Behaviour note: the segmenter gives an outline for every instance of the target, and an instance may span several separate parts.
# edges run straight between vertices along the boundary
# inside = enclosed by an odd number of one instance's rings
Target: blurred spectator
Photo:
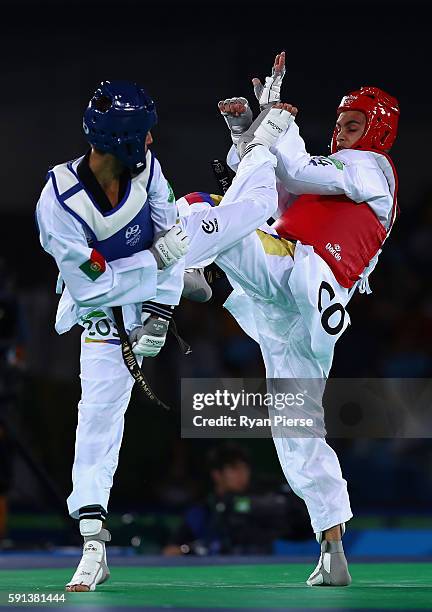
[[[276,538],[301,539],[312,537],[308,517],[303,503],[286,487],[279,491],[258,492],[251,484],[251,465],[248,453],[243,447],[233,443],[225,443],[211,450],[208,456],[208,466],[213,488],[207,497],[199,504],[191,506],[185,513],[182,524],[174,535],[170,544],[163,549],[165,555],[195,554],[200,555],[229,554],[267,554],[272,552],[272,544]]]

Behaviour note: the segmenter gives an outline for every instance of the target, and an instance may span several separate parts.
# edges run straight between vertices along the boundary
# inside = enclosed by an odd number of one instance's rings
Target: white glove
[[[274,64],[272,68],[272,72],[271,76],[266,77],[264,87],[258,78],[253,79],[254,92],[260,106],[261,110],[280,102],[280,93],[282,82],[286,72],[285,65],[285,52],[282,52],[276,56]]]
[[[237,145],[239,137],[249,128],[253,120],[253,116],[247,99],[242,97],[230,98],[219,102],[218,105],[220,111],[230,131],[232,140],[235,146]],[[237,116],[229,112],[222,110],[223,107],[230,104],[240,104],[245,106],[245,111]]]
[[[164,234],[157,236],[150,250],[155,257],[158,265],[158,269],[162,269],[171,266],[184,256],[187,252],[189,247],[189,238],[183,230],[180,225],[176,225],[169,230]]]
[[[137,355],[147,357],[155,357],[160,351],[165,344],[169,323],[166,319],[157,318],[147,313],[148,317],[143,326],[134,329],[130,334],[130,340],[134,354]]]

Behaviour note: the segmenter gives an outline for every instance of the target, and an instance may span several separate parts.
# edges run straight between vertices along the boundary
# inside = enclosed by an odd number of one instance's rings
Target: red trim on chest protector
[[[338,282],[345,288],[351,288],[372,259],[380,249],[387,235],[387,231],[367,203],[356,203],[344,195],[335,196],[321,195],[302,195],[287,209],[274,226],[280,236],[289,240],[299,240],[303,244],[312,246],[317,254],[328,264]]]

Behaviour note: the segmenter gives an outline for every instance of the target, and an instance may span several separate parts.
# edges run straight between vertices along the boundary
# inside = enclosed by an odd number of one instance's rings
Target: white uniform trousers
[[[235,289],[225,305],[246,332],[260,344],[268,378],[312,379],[308,386],[312,385],[316,421],[324,422],[322,396],[333,357],[334,345],[349,323],[349,317],[345,309],[351,293],[339,285],[325,262],[308,247],[297,243],[294,253],[293,245],[258,231],[219,256],[215,261],[226,273]],[[326,442],[324,435],[312,437],[288,437],[286,429],[272,427],[274,443],[283,472],[292,490],[305,501],[311,520],[312,528],[316,533],[348,520],[352,517],[346,481],[343,477],[336,453]]]
[[[226,273],[234,289],[225,305],[246,332],[260,344],[268,378],[316,379],[315,398],[320,418],[323,423],[322,397],[325,381],[332,363],[334,345],[350,321],[345,308],[351,294],[338,284],[326,263],[309,247],[297,243],[295,252],[292,244],[261,231],[252,232],[253,227],[260,226],[274,211],[273,170],[267,166],[253,167],[267,152],[258,146],[243,161],[243,172],[239,171],[231,187],[217,209],[208,205],[190,206],[189,216],[182,220],[191,241],[185,264],[186,268],[203,266],[214,260]],[[319,532],[352,518],[346,482],[342,476],[338,458],[323,437],[287,437],[286,432],[273,428],[273,438],[284,474],[293,491],[305,501],[310,515],[313,531]],[[219,229],[209,233],[207,225],[203,231],[202,220]],[[265,197],[273,198],[266,207]]]
[[[67,501],[69,512],[73,518],[78,518],[79,508],[89,505],[100,505],[107,510],[114,474],[117,467],[124,426],[124,417],[130,398],[134,380],[124,364],[115,325],[101,312],[101,316],[89,317],[84,323],[85,327],[81,339],[81,377],[82,396],[78,406],[78,422],[76,434],[75,455],[72,473],[73,489]]]

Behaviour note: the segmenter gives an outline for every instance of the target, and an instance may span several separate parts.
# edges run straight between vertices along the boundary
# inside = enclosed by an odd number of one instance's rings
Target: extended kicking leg
[[[276,189],[275,169],[276,159],[268,150],[289,127],[294,116],[284,108],[271,109],[271,111],[255,131],[255,136],[245,151],[232,184],[218,207],[197,207],[192,204],[189,213],[182,217],[182,224],[190,239],[189,250],[185,259],[185,269],[202,267],[203,262],[210,263],[222,252],[227,250],[263,224],[277,209],[278,197]]]

